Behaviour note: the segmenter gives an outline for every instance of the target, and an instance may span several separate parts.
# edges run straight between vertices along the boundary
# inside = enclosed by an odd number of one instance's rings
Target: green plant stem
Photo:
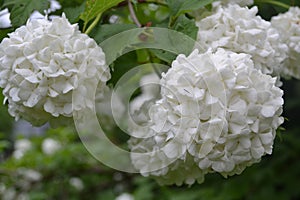
[[[151,65],[154,71],[157,75],[159,78],[160,80],[162,77],[162,71],[157,68],[153,62],[153,57],[152,53],[148,50],[147,51],[150,59]]]
[[[85,32],[85,34],[87,34],[88,35],[98,23],[101,17],[101,14],[97,15],[97,17],[95,19]],[[85,31],[85,26],[84,29]]]
[[[282,7],[283,8],[289,9],[291,7],[289,5],[278,1],[272,0],[255,0],[255,3],[266,3],[271,4]]]
[[[172,28],[177,20],[178,17],[174,16],[171,15],[169,20],[168,27],[168,28],[172,29]]]

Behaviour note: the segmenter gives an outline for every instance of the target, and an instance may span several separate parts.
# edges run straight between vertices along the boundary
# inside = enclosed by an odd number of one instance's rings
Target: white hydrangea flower
[[[238,53],[246,53],[251,55],[256,68],[260,70],[264,73],[278,75],[281,69],[282,63],[286,59],[287,47],[286,45],[280,42],[280,36],[276,29],[272,28],[270,22],[264,20],[259,16],[257,16],[258,8],[255,6],[250,9],[246,7],[241,7],[237,5],[230,4],[225,7],[219,6],[212,15],[206,17],[196,22],[196,26],[199,28],[197,40],[202,47],[206,49],[212,48],[214,50],[220,47]]]
[[[77,177],[73,177],[69,179],[69,184],[75,188],[76,190],[80,191],[84,189],[84,185],[82,180],[79,178]]]
[[[48,154],[46,155],[51,155],[53,154],[61,148],[61,143],[58,141],[51,138],[46,138],[42,143],[42,149],[43,153]]]
[[[2,199],[7,200],[12,200],[16,199],[17,195],[18,197],[17,193],[17,190],[13,187],[11,187],[4,190],[6,191],[1,194]]]
[[[30,141],[31,140],[25,139],[20,139],[16,140],[14,147],[15,145],[15,149],[20,150],[25,152],[26,151],[30,149],[31,149],[32,145]]]
[[[24,179],[30,182],[36,182],[41,180],[42,178],[42,174],[39,172],[35,170],[31,169],[23,168],[19,168],[17,171],[17,173],[23,177]]]
[[[95,41],[79,31],[77,24],[71,25],[63,13],[62,17],[56,18],[51,21],[44,19],[29,20],[26,25],[17,29],[1,42],[0,47],[0,87],[4,88],[3,93],[8,104],[10,114],[17,119],[23,118],[35,125],[41,125],[50,120],[60,117],[72,117],[72,91],[79,90],[80,94],[73,103],[73,109],[79,110],[84,105],[93,105],[90,100],[93,94],[89,88],[93,85],[98,82],[103,86],[110,77],[109,69],[105,62],[105,55],[101,48],[97,45]]]
[[[254,0],[221,0],[223,1],[219,1],[213,2],[213,6],[224,5],[232,4],[236,4],[243,7],[245,6],[249,6],[254,4]]]
[[[134,196],[128,193],[123,193],[121,194],[114,199],[116,200],[134,200]]]
[[[280,14],[277,16],[272,17],[271,22],[272,26],[278,30],[280,34],[281,39],[284,43],[288,45],[289,50],[288,54],[288,58],[286,59],[282,73],[283,76],[292,77],[300,79],[300,66],[299,62],[300,58],[300,8],[298,7],[290,7],[290,8],[286,13]]]
[[[31,149],[32,145],[30,141],[27,139],[19,139],[18,141],[17,139],[14,145],[15,151],[14,149],[13,156],[14,158],[18,159],[22,158],[27,151]]]
[[[203,182],[205,173],[217,172],[225,176],[239,174],[248,166],[259,161],[263,155],[272,153],[273,142],[276,134],[276,129],[284,122],[281,116],[283,101],[282,97],[283,91],[275,86],[276,78],[263,74],[253,67],[251,56],[243,53],[239,54],[219,48],[215,54],[210,51],[200,55],[197,50],[187,57],[183,55],[178,56],[167,73],[162,75],[161,84],[161,97],[150,109],[150,119],[147,126],[142,129],[133,130],[134,135],[149,135],[149,138],[131,138],[129,143],[132,153],[131,158],[134,166],[145,176],[152,175],[162,184],[192,184],[196,181]]]

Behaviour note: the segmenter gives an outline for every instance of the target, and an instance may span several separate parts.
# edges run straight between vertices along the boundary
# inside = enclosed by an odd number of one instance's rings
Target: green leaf
[[[10,142],[5,140],[0,140],[0,152],[1,152],[10,146]]]
[[[166,51],[158,49],[151,49],[150,51],[158,58],[161,60],[162,60],[168,63],[172,63],[173,60],[175,60],[177,55],[173,53]]]
[[[10,19],[13,27],[18,27],[26,23],[27,19],[29,18],[33,11],[37,10],[38,11],[42,13],[49,8],[50,2],[47,0],[12,0],[8,1],[8,0],[4,3],[3,7],[12,7],[10,11]]]
[[[4,40],[2,39],[8,36],[6,35],[12,31],[14,30],[11,28],[7,28],[9,29],[0,29],[0,41]]]
[[[98,43],[100,43],[106,39],[114,35],[122,32],[128,30],[135,28],[137,27],[133,24],[103,24],[105,25],[97,26],[96,26],[90,34],[91,37]]]
[[[81,14],[80,18],[84,21],[85,26],[93,19],[97,16],[102,14],[105,11],[123,1],[124,0],[87,0],[86,3],[85,11]]]
[[[73,1],[67,0],[57,0],[59,3],[63,8],[70,7],[75,7],[79,6],[84,3],[85,3],[85,0],[71,0]]]
[[[181,14],[191,11],[196,10],[205,6],[213,2],[215,0],[167,0],[167,3],[171,10],[171,14],[176,17],[177,17]]]
[[[132,44],[138,44],[142,43],[141,41],[141,37],[142,33],[146,30],[142,29],[131,29],[112,36],[105,40],[99,44],[102,48],[105,53],[107,63],[111,64],[112,62],[113,61],[121,55],[122,55],[126,53],[138,49]]]
[[[74,7],[66,7],[64,10],[64,14],[65,12],[66,16],[71,24],[78,22],[79,18],[80,18],[80,14],[85,10],[85,3],[82,3],[81,5]]]
[[[173,29],[186,35],[195,40],[196,40],[198,29],[198,27],[196,27],[195,22],[193,19],[190,19],[183,15],[182,15],[178,17],[174,24]],[[158,58],[168,63],[170,63],[175,59],[177,55],[173,53],[162,50],[154,49],[152,49],[151,52]],[[183,49],[182,53],[184,53],[187,55],[191,52],[194,47],[195,44],[191,42],[187,42],[185,46],[185,49]]]
[[[181,32],[190,37],[196,40],[198,31],[198,27],[195,25],[195,21],[194,19],[190,19],[183,15],[181,16],[179,16],[174,25],[174,30]]]

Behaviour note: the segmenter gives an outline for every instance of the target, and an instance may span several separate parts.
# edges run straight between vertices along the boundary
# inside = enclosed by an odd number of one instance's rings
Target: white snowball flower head
[[[42,146],[42,149],[43,153],[47,155],[51,155],[58,151],[62,147],[60,142],[51,138],[45,138],[43,142],[41,148]]]
[[[123,193],[121,194],[114,199],[116,200],[134,200],[134,196],[128,193]]]
[[[283,42],[288,45],[289,50],[288,57],[285,62],[285,64],[282,73],[283,76],[292,77],[300,79],[300,66],[299,62],[300,58],[300,8],[298,7],[290,7],[290,8],[286,13],[280,14],[277,16],[272,17],[271,22],[272,26],[278,30],[280,34],[280,36]]]
[[[84,184],[82,180],[80,178],[76,177],[73,177],[69,179],[69,184],[75,188],[76,190],[81,191],[84,189]]]
[[[13,157],[17,159],[19,159],[23,157],[26,152],[32,148],[32,144],[31,144],[30,140],[26,139],[18,139],[20,140],[16,140],[14,146],[15,149],[13,153]]]
[[[279,74],[283,62],[286,58],[286,54],[288,49],[286,45],[280,42],[280,36],[276,29],[272,28],[270,22],[264,20],[259,16],[257,16],[258,8],[255,6],[250,9],[246,7],[241,7],[238,5],[230,4],[225,7],[220,6],[216,8],[215,13],[196,22],[196,26],[199,28],[197,40],[203,48],[207,49],[211,48],[215,50],[220,47],[230,50],[237,53],[246,53],[251,55],[256,68],[267,74]]]
[[[81,96],[75,99],[73,103],[74,109],[79,110],[82,104],[91,105],[90,98],[93,95],[88,88],[95,83],[100,83],[100,87],[105,85],[106,81],[110,79],[110,74],[109,69],[105,62],[105,54],[95,41],[79,31],[77,24],[71,25],[63,14],[62,16],[49,21],[45,19],[29,20],[26,25],[17,29],[1,42],[0,47],[0,87],[4,88],[5,101],[8,101],[10,114],[17,119],[21,117],[35,125],[41,125],[50,120],[60,117],[72,117],[72,92],[79,89]]]
[[[17,174],[22,175],[24,179],[31,182],[35,182],[39,181],[43,178],[41,173],[38,171],[32,169],[24,168],[20,168],[18,169],[17,170]]]
[[[243,53],[239,54],[219,48],[214,54],[210,51],[200,55],[197,49],[187,57],[183,55],[179,55],[168,72],[162,75],[161,84],[161,97],[150,109],[150,118],[147,128],[132,130],[137,132],[147,130],[150,137],[146,138],[131,138],[129,142],[132,153],[131,159],[135,167],[144,175],[152,175],[162,184],[193,184],[197,179],[199,183],[203,182],[205,173],[217,172],[225,176],[239,174],[248,166],[259,161],[263,155],[272,153],[273,142],[276,134],[276,129],[284,122],[281,116],[283,101],[282,97],[283,91],[275,85],[276,79],[262,73],[253,67],[251,56]],[[145,154],[133,154],[136,152]]]

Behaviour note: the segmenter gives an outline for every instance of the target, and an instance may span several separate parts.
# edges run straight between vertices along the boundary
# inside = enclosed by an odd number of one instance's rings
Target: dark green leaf
[[[174,25],[174,30],[181,32],[190,37],[196,40],[198,29],[198,28],[195,24],[195,23],[194,19],[190,19],[183,15],[176,20],[176,21]]]
[[[182,15],[178,17],[173,26],[173,28],[174,30],[182,33],[190,38],[194,40],[196,40],[198,29],[195,24],[195,23],[194,19],[190,19],[185,16],[186,15]],[[158,58],[168,63],[170,63],[175,59],[177,55],[166,51],[153,49],[153,50],[150,51]],[[194,43],[189,41],[188,43],[185,43],[185,49],[183,49],[182,53],[184,53],[187,55],[191,52],[194,47]]]
[[[115,70],[112,70],[111,75],[112,73],[112,77],[109,82],[110,83],[114,85],[115,85],[122,76],[128,71],[132,68],[139,65],[137,62],[137,56],[135,52],[129,52],[129,53],[118,58],[112,65]]]
[[[84,11],[85,7],[85,3],[82,3],[81,5],[74,7],[66,7],[64,10],[64,14],[65,12],[67,19],[68,17],[69,22],[73,24],[74,23],[78,22],[79,18],[80,18],[80,14]]]
[[[42,13],[49,8],[50,2],[47,0],[14,0],[10,1],[5,1],[3,7],[8,7],[12,6],[12,7],[10,11],[10,19],[13,27],[18,27],[26,23],[27,19],[29,18],[33,11],[37,10],[38,11]]]
[[[164,62],[171,63],[174,59],[175,61],[175,59],[177,55],[173,53],[166,51],[158,49],[151,49],[150,51],[158,58],[161,60],[166,61]]]
[[[85,3],[85,0],[71,0],[73,1],[67,0],[57,0],[59,3],[63,8],[70,7],[75,7],[79,6],[84,3]]]
[[[178,17],[180,14],[195,10],[196,10],[205,6],[213,2],[215,0],[167,0],[168,6],[169,6],[171,10],[171,14],[176,17]]]
[[[141,36],[144,31],[144,29],[129,29],[131,30],[124,31],[118,34],[114,35],[103,41],[100,45],[105,53],[107,63],[111,64],[115,59],[122,55],[127,54],[125,53],[138,49],[133,45],[135,44],[139,44],[143,43],[141,40]]]
[[[98,42],[96,43],[100,43],[106,39],[112,36],[121,32],[135,28],[136,28],[136,26],[132,24],[107,24],[99,26],[98,26],[94,28],[90,35]]]
[[[11,27],[10,29],[0,29],[0,40],[1,42],[3,38],[7,37],[7,34],[11,32],[12,31]]]

